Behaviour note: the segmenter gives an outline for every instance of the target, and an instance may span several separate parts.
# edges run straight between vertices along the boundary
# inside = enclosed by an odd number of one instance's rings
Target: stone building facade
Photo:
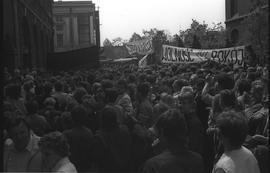
[[[95,8],[95,4],[90,1],[55,1],[53,7],[54,29],[54,40],[55,52],[60,52],[94,46],[100,46],[99,39],[100,41],[99,22],[99,12]]]
[[[243,20],[247,17],[254,11],[253,6],[255,4],[259,1],[262,1],[260,0],[225,0],[225,4],[226,12],[225,10],[226,16],[226,21],[225,19],[226,28],[228,31],[230,40],[231,40],[234,45],[243,44],[244,41],[248,34],[247,25]],[[268,8],[268,4],[264,4],[263,9],[264,9]]]
[[[4,65],[10,68],[23,68],[21,69],[30,68],[28,69],[37,68],[45,71],[47,64],[47,59],[48,53],[53,52],[53,17],[52,12],[53,0],[3,0],[3,26]]]

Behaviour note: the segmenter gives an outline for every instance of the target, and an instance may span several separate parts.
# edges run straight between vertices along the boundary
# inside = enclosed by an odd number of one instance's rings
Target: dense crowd
[[[4,113],[4,171],[14,172],[136,172],[153,173],[157,172],[198,173],[260,173],[268,172],[268,138],[269,134],[268,93],[268,66],[244,67],[236,67],[210,62],[205,62],[198,64],[172,64],[152,65],[142,69],[133,63],[121,64],[104,64],[101,68],[64,71],[58,72],[22,71],[16,69],[12,72],[5,68],[3,109]]]

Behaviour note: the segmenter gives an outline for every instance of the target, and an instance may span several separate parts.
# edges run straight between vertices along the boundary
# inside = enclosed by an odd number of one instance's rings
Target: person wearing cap
[[[166,149],[162,153],[147,160],[144,165],[142,173],[176,173],[174,172],[180,173],[193,172],[200,173],[204,172],[204,167],[202,158],[199,154],[192,151],[188,148],[188,126],[186,122],[185,117],[179,110],[175,109],[170,109],[162,114],[159,118],[156,124],[156,130],[158,138],[159,136],[159,141],[165,145]]]

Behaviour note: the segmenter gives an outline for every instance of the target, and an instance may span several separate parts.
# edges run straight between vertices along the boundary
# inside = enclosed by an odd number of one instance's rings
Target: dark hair
[[[169,110],[162,114],[161,115],[157,121],[156,126],[158,130],[159,131],[163,130],[164,134],[164,136],[169,142],[173,142],[182,141],[184,142],[187,136],[187,126],[186,121],[184,116],[181,112],[176,109],[169,109]]]
[[[18,99],[21,95],[21,89],[20,85],[12,84],[8,84],[5,89],[5,96],[8,97],[12,98],[13,99]]]
[[[77,102],[81,104],[82,102],[82,97],[87,94],[87,90],[86,92],[85,88],[81,87],[80,88],[76,88],[74,92],[73,96]]]
[[[233,107],[237,106],[236,105],[236,98],[234,92],[230,90],[226,89],[224,91],[223,89],[220,93],[220,102],[221,106],[228,107],[232,106]]]
[[[101,84],[104,90],[108,88],[112,88],[113,86],[113,82],[112,81],[108,79],[105,79],[101,81]]]
[[[247,120],[244,114],[240,112],[231,111],[227,111],[220,114],[217,118],[216,123],[217,127],[222,135],[227,138],[228,138],[230,143],[233,147],[237,148],[241,147],[241,146],[244,142],[248,131],[248,127]]]
[[[140,83],[137,88],[137,92],[141,94],[143,97],[147,97],[147,96],[150,91],[150,86],[148,82],[142,82],[144,83]]]
[[[5,128],[8,132],[9,131],[13,128],[16,127],[22,123],[24,123],[29,130],[30,128],[30,127],[26,120],[22,117],[18,116],[15,116],[15,117],[4,119],[6,120],[4,124],[5,124]]]
[[[62,157],[65,157],[69,155],[69,148],[70,148],[66,138],[61,132],[57,131],[44,135],[40,140],[38,144],[41,149],[50,149],[54,151]]]
[[[59,81],[56,81],[54,85],[55,91],[62,91],[63,87],[63,86],[62,82],[58,80]]]
[[[241,96],[242,94],[243,96],[244,91],[245,92],[249,93],[251,89],[251,81],[247,79],[241,79],[238,84],[237,89]]]
[[[118,96],[118,93],[116,88],[107,88],[105,91],[105,98],[107,103],[114,103],[116,100]]]
[[[76,125],[85,125],[85,124],[87,121],[88,120],[87,113],[86,109],[82,106],[75,106],[72,110],[71,112],[71,116],[73,121]]]
[[[119,81],[118,79],[117,85],[119,85],[123,87],[125,89],[127,89],[127,81],[124,79],[120,79]]]
[[[27,111],[29,114],[33,114],[37,113],[37,112],[39,108],[39,103],[38,105],[37,101],[33,101],[35,100],[27,102],[26,102],[25,106],[27,110]]]
[[[217,76],[217,81],[218,83],[220,88],[223,89],[233,89],[234,87],[234,79],[229,75],[225,73],[222,73]]]
[[[44,83],[44,93],[46,96],[50,94],[52,90],[53,86],[51,82],[48,81]]]
[[[115,109],[113,109],[115,108],[111,106],[107,106],[102,110],[101,117],[101,125],[102,129],[106,130],[110,130],[109,131],[117,127],[117,113]]]

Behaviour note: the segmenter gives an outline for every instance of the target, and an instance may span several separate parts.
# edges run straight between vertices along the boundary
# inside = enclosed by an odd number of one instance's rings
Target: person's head
[[[245,79],[241,79],[238,84],[237,89],[237,93],[238,91],[239,95],[243,95],[245,93],[243,92],[249,93],[251,89],[251,84],[250,80]]]
[[[15,148],[19,151],[21,151],[24,149],[25,149],[29,142],[30,138],[30,129],[28,123],[22,117],[14,116],[16,117],[9,118],[7,119],[6,124],[6,128],[8,132],[8,134],[14,143]]]
[[[252,83],[251,92],[252,96],[255,100],[257,102],[261,102],[263,98],[264,92],[264,88],[262,83],[255,81],[253,82]]]
[[[240,112],[230,111],[225,111],[227,112],[223,112],[217,117],[216,121],[216,125],[221,138],[221,140],[224,146],[233,149],[237,149],[241,147],[245,140],[248,131],[248,127],[247,120],[245,116],[245,115]]]
[[[62,82],[58,80],[58,81],[55,82],[54,87],[55,91],[57,92],[61,92],[63,90],[63,86]]]
[[[222,110],[224,110],[226,108],[233,108],[237,105],[236,104],[237,101],[234,93],[232,90],[224,89],[226,90],[222,90],[220,93],[220,97],[219,104]]]
[[[216,78],[217,79],[216,82],[216,88],[219,90],[229,89],[233,89],[234,87],[234,79],[229,75],[225,73],[223,73],[219,74]]]
[[[37,113],[38,109],[39,109],[39,105],[38,105],[37,101],[28,101],[30,102],[26,102],[25,106],[29,115],[31,115]]]
[[[66,138],[65,137],[61,132],[55,131],[57,132],[52,132],[48,134],[44,135],[45,136],[41,138],[39,142],[39,147],[41,151],[42,155],[42,162],[45,168],[45,170],[49,172],[55,165],[59,160],[65,157],[69,156],[69,145]]]
[[[155,125],[156,129],[157,129],[158,135],[160,138],[160,140],[165,140],[169,145],[179,145],[182,147],[186,145],[187,139],[187,126],[186,121],[184,116],[181,112],[176,109],[170,109],[168,110],[162,114],[160,116],[157,121]]]
[[[16,99],[16,100],[20,98],[21,94],[21,89],[20,85],[12,84],[8,84],[5,88],[5,95],[7,98]]]
[[[80,88],[76,88],[73,94],[74,99],[80,104],[82,103],[82,97],[87,94],[87,91],[82,87],[78,87]]]
[[[180,80],[175,80],[172,85],[174,92],[176,92],[181,91],[181,90],[183,86],[187,86],[188,85],[188,81],[184,79],[178,79]]]
[[[150,91],[150,86],[148,82],[142,82],[144,83],[140,83],[137,87],[137,94],[139,98],[146,98],[148,95]]]
[[[176,106],[174,105],[175,103],[175,101],[173,97],[173,96],[170,95],[166,93],[161,93],[160,98],[161,102],[162,102],[169,106],[170,107]]]
[[[117,121],[117,113],[115,109],[113,109],[115,108],[111,106],[107,106],[102,110],[101,117],[101,128],[106,131],[109,131],[114,129],[118,126]]]
[[[195,102],[194,93],[192,87],[188,86],[186,86],[182,88],[180,93],[178,97],[181,112],[185,113],[183,114],[188,114],[195,111]]]
[[[127,91],[127,83],[125,79],[121,79],[117,81],[117,87],[120,95],[121,94],[122,94]]]
[[[88,120],[87,112],[86,109],[82,106],[76,106],[72,109],[71,113],[71,116],[73,121],[75,125],[80,126],[81,126],[85,125]]]
[[[115,88],[107,88],[105,91],[105,97],[106,103],[115,103],[116,100],[118,96],[117,89]]]
[[[53,87],[52,83],[48,81],[47,80],[44,84],[44,93],[46,96],[51,94]]]
[[[47,97],[44,102],[45,107],[49,107],[54,108],[56,103],[56,100],[52,97]]]

